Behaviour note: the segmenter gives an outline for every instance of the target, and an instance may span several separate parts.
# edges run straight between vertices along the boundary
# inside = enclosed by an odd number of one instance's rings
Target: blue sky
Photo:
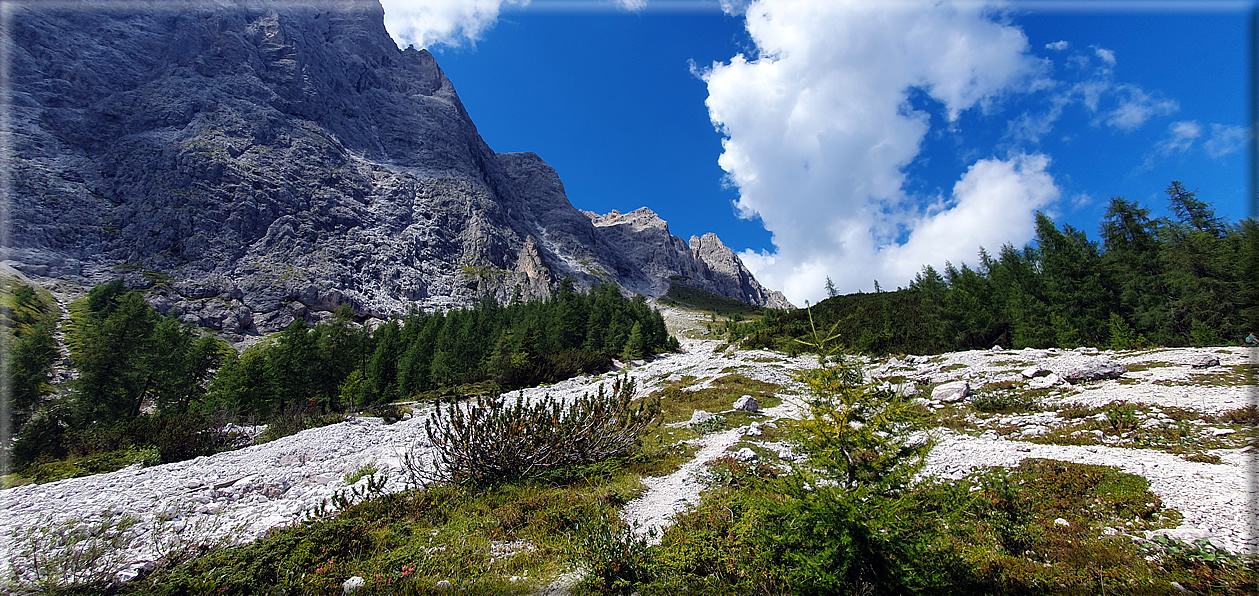
[[[828,275],[845,291],[902,286],[925,264],[973,262],[979,246],[1027,243],[1037,209],[1095,235],[1110,196],[1134,199],[1161,215],[1167,211],[1163,188],[1179,179],[1232,220],[1249,215],[1247,113],[1251,4],[1244,2],[855,2],[792,0],[704,1],[630,0],[385,0],[386,25],[399,43],[433,50],[488,144],[498,152],[534,151],[556,168],[575,207],[600,212],[651,207],[682,237],[713,231],[740,254],[764,284],[785,291],[792,302],[817,301]]]

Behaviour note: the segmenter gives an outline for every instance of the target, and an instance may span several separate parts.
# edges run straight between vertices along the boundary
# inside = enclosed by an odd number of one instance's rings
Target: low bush
[[[594,396],[584,395],[568,406],[549,395],[533,403],[525,401],[522,393],[512,402],[501,396],[477,398],[473,404],[452,404],[444,408],[440,407],[425,425],[426,434],[435,449],[438,479],[459,484],[486,484],[504,481],[545,478],[563,474],[576,468],[636,451],[642,431],[659,417],[659,400],[641,399],[636,408],[632,403],[635,383],[623,378],[615,381],[611,393],[606,393],[602,385]]]
[[[1035,398],[1029,395],[1008,391],[997,391],[978,395],[971,399],[970,404],[976,411],[992,413],[1006,413],[1027,411],[1033,409],[1036,405]]]

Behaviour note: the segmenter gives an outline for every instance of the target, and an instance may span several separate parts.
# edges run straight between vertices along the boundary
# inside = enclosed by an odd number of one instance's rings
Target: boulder
[[[734,411],[759,412],[759,404],[757,400],[750,395],[744,395],[734,402],[733,407]]]
[[[745,447],[736,452],[733,457],[739,461],[748,462],[756,461],[760,458],[754,451],[749,448]]]
[[[1039,389],[1046,389],[1060,384],[1063,380],[1057,375],[1051,373],[1045,376],[1035,377],[1027,384],[1027,388],[1032,390]]]
[[[1022,370],[1021,375],[1025,378],[1029,379],[1050,374],[1050,371],[1044,369],[1037,365],[1032,365]]]
[[[1115,379],[1127,372],[1126,368],[1109,357],[1103,356],[1099,357],[1087,357],[1063,358],[1065,360],[1056,372],[1064,380],[1073,383],[1106,379]]]
[[[1213,354],[1201,354],[1192,356],[1188,363],[1192,368],[1202,369],[1219,366],[1220,362],[1218,356]]]
[[[695,410],[691,418],[687,423],[687,426],[692,428],[707,422],[713,418],[713,414],[702,410]]]
[[[955,381],[938,385],[932,391],[932,399],[948,403],[954,403],[962,400],[971,395],[972,391],[968,381],[963,380],[961,381]]]

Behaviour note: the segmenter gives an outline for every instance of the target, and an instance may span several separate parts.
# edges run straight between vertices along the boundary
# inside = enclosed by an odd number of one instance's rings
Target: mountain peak
[[[374,317],[467,305],[485,297],[547,297],[566,276],[583,287],[612,282],[631,292],[659,296],[672,275],[740,300],[761,300],[727,275],[743,266],[710,267],[649,208],[598,215],[573,209],[556,171],[534,153],[497,154],[484,142],[434,56],[426,50],[398,49],[383,26],[383,10],[376,1],[290,3],[275,0],[254,0],[244,3],[188,2],[175,12],[168,3],[132,12],[17,9],[13,17],[12,91],[23,100],[14,106],[14,221],[10,256],[16,269],[87,284],[123,276],[130,287],[148,287],[154,306],[185,321],[239,334],[271,332],[298,318],[320,320],[343,303]]]

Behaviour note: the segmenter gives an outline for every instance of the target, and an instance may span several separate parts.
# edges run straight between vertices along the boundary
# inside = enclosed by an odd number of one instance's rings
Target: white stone
[[[1021,371],[1021,375],[1025,378],[1030,379],[1039,376],[1044,376],[1040,373],[1048,373],[1044,369],[1037,365],[1033,365],[1026,368]]]
[[[1060,377],[1055,374],[1051,373],[1047,375],[1034,378],[1028,383],[1027,388],[1032,390],[1043,389],[1047,389],[1056,386],[1062,382]]]
[[[694,427],[703,424],[713,418],[713,414],[703,410],[695,410],[691,418],[687,423],[687,427]]]
[[[1088,381],[1118,378],[1127,372],[1126,368],[1107,356],[1090,357],[1072,356],[1064,356],[1061,363],[1055,362],[1055,371],[1060,377],[1069,382],[1074,383],[1082,381]]]
[[[759,457],[752,449],[745,447],[733,454],[735,459],[746,462],[756,461]]]
[[[937,386],[932,390],[932,399],[948,403],[954,403],[963,400],[972,393],[969,383],[966,380],[944,383]]]
[[[343,583],[343,594],[349,594],[354,592],[365,585],[365,581],[364,578],[357,576],[352,576]]]
[[[1055,525],[1066,527],[1070,527],[1070,523],[1063,518],[1056,518],[1054,521]]]
[[[1193,368],[1208,368],[1220,365],[1219,356],[1213,354],[1201,354],[1189,359],[1188,364]]]
[[[736,411],[759,412],[759,404],[755,398],[750,395],[744,395],[734,402],[733,409]]]

